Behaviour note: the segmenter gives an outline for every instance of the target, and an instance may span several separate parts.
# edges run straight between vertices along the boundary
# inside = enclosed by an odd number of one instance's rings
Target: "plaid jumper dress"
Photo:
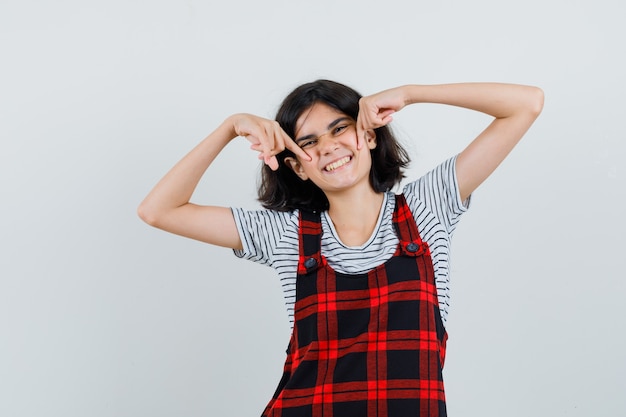
[[[352,275],[335,272],[321,255],[321,214],[300,210],[300,251],[296,289],[295,322],[288,350],[283,376],[273,397],[263,413],[266,417],[404,417],[446,417],[446,410],[442,374],[447,336],[440,316],[432,262],[428,245],[421,240],[416,224],[403,195],[397,195],[393,221],[400,242],[393,257],[368,273]]]

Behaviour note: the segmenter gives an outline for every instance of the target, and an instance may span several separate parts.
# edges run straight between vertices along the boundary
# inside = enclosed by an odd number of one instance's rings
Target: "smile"
[[[324,170],[328,172],[333,171],[342,166],[350,162],[351,158],[350,156],[346,156],[346,157],[339,159],[339,160],[327,165],[324,169]]]

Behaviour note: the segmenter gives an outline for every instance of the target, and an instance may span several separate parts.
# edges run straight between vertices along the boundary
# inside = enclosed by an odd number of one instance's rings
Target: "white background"
[[[445,375],[450,416],[617,416],[626,414],[625,255],[623,207],[626,185],[623,161],[626,148],[623,3],[616,1],[370,1],[198,1],[151,0],[65,1],[2,0],[0,7],[0,416],[259,416],[280,378],[289,331],[280,287],[273,270],[234,258],[230,251],[170,235],[144,225],[136,215],[136,207],[148,191],[173,164],[232,112],[249,112],[272,118],[282,98],[298,84],[324,77],[347,83],[365,95],[405,83],[497,81],[539,85],[547,94],[543,114],[501,168],[475,193],[472,207],[459,226],[454,239],[449,348]],[[395,130],[412,152],[412,179],[461,149],[490,121],[483,115],[444,106],[415,105],[396,115]],[[242,138],[224,150],[193,197],[196,202],[256,208],[255,187],[259,163]]]

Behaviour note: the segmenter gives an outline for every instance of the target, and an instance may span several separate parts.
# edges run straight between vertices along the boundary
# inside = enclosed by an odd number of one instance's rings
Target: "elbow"
[[[544,103],[544,93],[542,89],[537,87],[531,87],[532,91],[531,92],[531,98],[529,108],[531,112],[535,118],[539,116],[543,109]]]
[[[155,210],[151,209],[148,204],[144,200],[137,209],[137,214],[139,218],[149,225],[154,227],[158,227],[159,221],[159,217]]]

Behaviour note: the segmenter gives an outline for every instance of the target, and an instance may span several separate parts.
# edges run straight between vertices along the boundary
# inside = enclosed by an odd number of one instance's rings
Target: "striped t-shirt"
[[[450,240],[460,216],[467,210],[469,201],[461,202],[455,168],[456,157],[452,157],[417,180],[406,185],[402,190],[416,222],[421,238],[430,246],[442,319],[445,325],[449,307],[449,262]],[[298,210],[283,212],[268,210],[248,211],[233,207],[233,214],[243,246],[243,250],[235,250],[236,256],[273,267],[277,271],[283,290],[290,323],[293,327],[294,308],[296,292],[296,276],[299,253],[298,231],[299,217]],[[399,241],[396,235],[392,220],[395,203],[393,192],[386,192],[384,198],[377,224],[371,237],[361,246],[347,246],[342,243],[327,212],[322,213],[321,220],[323,233],[321,246],[322,254],[335,271],[350,274],[360,274],[368,272],[392,257]]]

